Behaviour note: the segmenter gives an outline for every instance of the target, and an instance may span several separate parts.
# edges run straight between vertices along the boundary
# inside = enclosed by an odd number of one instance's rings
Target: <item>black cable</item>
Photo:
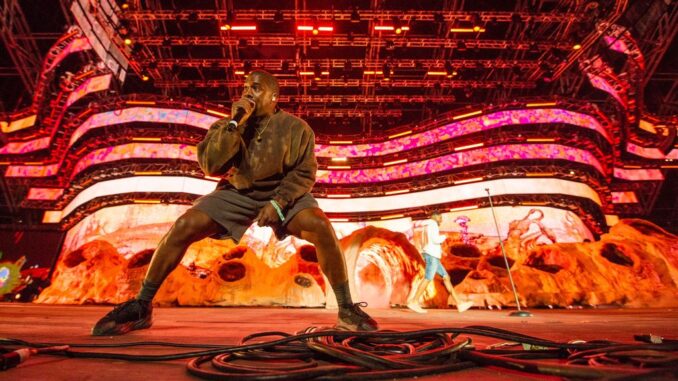
[[[497,328],[482,326],[470,326],[462,328],[439,328],[405,332],[390,331],[368,332],[356,332],[311,328],[295,335],[282,332],[261,332],[244,337],[238,345],[216,345],[155,342],[140,342],[109,344],[32,343],[16,339],[0,339],[2,345],[34,348],[69,357],[119,359],[133,361],[161,361],[191,358],[187,366],[187,372],[202,378],[214,380],[273,381],[310,379],[326,381],[379,379],[422,376],[489,365],[533,373],[588,379],[604,378],[608,379],[656,377],[675,373],[678,361],[676,340],[665,340],[661,343],[649,344],[624,344],[601,340],[572,343],[562,343]],[[203,349],[195,351],[158,355],[131,355],[123,353],[76,351],[64,346],[83,348],[106,348],[130,346],[159,346]],[[511,348],[494,345],[487,349],[475,349],[470,338],[458,335],[480,336],[505,340]]]

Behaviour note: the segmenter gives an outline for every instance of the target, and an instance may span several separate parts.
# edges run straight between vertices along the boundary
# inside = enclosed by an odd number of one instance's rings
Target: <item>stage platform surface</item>
[[[266,331],[280,331],[294,333],[310,326],[332,326],[335,322],[336,310],[287,308],[156,308],[154,312],[154,326],[150,329],[133,332],[123,336],[107,337],[90,337],[90,327],[102,316],[110,310],[111,306],[81,306],[2,303],[0,307],[0,336],[38,342],[85,343],[120,343],[142,341],[155,341],[235,345],[245,335]],[[461,314],[451,309],[429,310],[427,314],[418,314],[402,308],[372,309],[366,310],[377,319],[383,329],[404,331],[441,327],[461,327],[473,325],[486,325],[557,341],[606,339],[621,342],[633,342],[633,335],[650,333],[669,338],[678,338],[678,309],[628,309],[610,308],[559,310],[533,309],[534,316],[529,318],[508,317],[509,310],[471,310]],[[188,360],[178,360],[163,362],[136,362],[96,359],[77,359],[46,355],[37,355],[18,367],[0,373],[0,380],[195,380],[199,379],[187,373],[185,365]],[[559,379],[554,377],[547,378],[492,367],[469,369],[457,372],[416,378],[420,380],[474,380]],[[474,343],[479,347],[503,341],[489,338],[474,338]],[[135,347],[113,350],[128,353],[150,353],[151,349]],[[173,349],[152,348],[153,353],[164,353],[177,351]]]

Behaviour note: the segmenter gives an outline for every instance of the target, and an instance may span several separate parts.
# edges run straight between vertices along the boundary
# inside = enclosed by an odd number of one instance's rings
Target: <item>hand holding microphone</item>
[[[232,104],[232,118],[228,124],[228,129],[232,130],[236,129],[239,125],[243,123],[247,120],[254,110],[255,106],[255,101],[248,97],[243,97],[237,101]]]

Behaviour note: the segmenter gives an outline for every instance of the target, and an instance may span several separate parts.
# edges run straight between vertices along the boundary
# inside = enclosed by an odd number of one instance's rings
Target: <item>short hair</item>
[[[248,75],[249,76],[254,75],[252,74],[257,74],[263,77],[271,87],[274,93],[279,95],[279,84],[277,78],[272,74],[271,73],[261,69],[256,69],[251,71]]]

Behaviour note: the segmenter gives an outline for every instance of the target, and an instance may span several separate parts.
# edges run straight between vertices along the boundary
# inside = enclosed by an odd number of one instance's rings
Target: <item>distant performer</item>
[[[220,119],[210,127],[204,140],[198,144],[198,158],[200,166],[206,175],[222,177],[213,193],[200,197],[174,224],[156,248],[141,289],[136,298],[120,304],[95,324],[92,335],[110,335],[123,334],[131,330],[149,328],[152,323],[152,300],[163,282],[179,263],[190,245],[206,237],[231,238],[238,242],[251,223],[272,227],[279,240],[290,234],[315,244],[320,267],[328,279],[335,294],[339,308],[337,326],[344,329],[370,331],[379,329],[376,321],[360,309],[366,303],[353,303],[350,292],[345,261],[332,225],[310,192],[315,180],[317,164],[314,152],[314,133],[305,121],[278,108],[279,85],[277,79],[267,71],[255,70],[246,77],[242,98],[232,104],[232,120]]]
[[[445,287],[454,300],[457,308],[460,313],[465,311],[474,305],[471,301],[461,302],[456,293],[453,286],[449,275],[441,263],[442,251],[442,243],[446,240],[446,236],[440,234],[439,227],[442,222],[442,215],[438,212],[433,212],[430,218],[424,222],[425,232],[424,236],[426,243],[422,252],[425,262],[425,279],[420,283],[418,288],[413,287],[407,300],[407,307],[412,310],[419,313],[424,313],[428,312],[420,306],[419,302],[423,294],[437,273],[442,277]]]

